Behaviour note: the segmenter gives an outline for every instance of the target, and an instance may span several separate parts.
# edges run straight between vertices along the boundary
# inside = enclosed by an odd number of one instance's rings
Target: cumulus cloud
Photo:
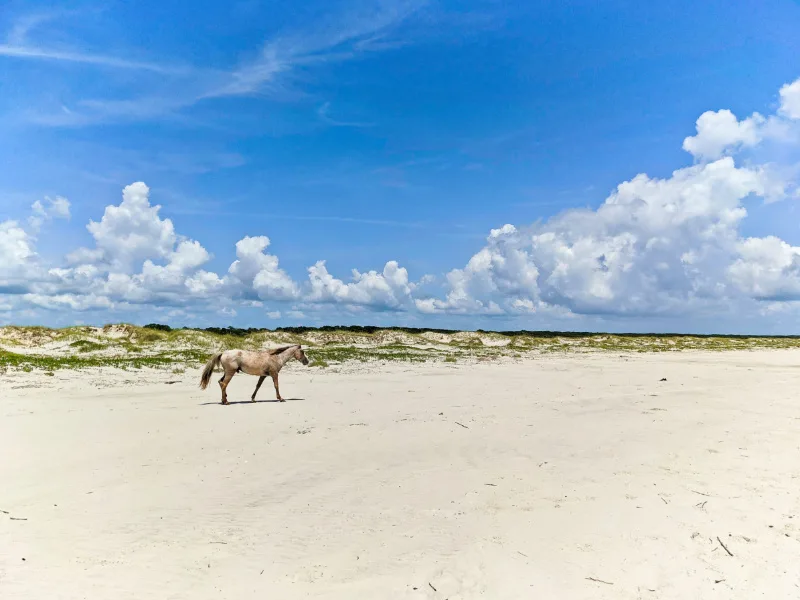
[[[16,271],[25,266],[35,257],[34,242],[30,235],[23,229],[19,226],[18,222],[11,220],[0,222],[0,273],[4,272]]]
[[[90,264],[86,264],[71,268],[53,268],[48,271],[48,279],[45,289],[50,289],[55,293],[57,291],[63,293],[80,294],[95,287],[99,284],[102,275],[100,269]]]
[[[95,242],[95,248],[80,248],[69,254],[66,265],[51,268],[31,286],[20,288],[17,293],[27,293],[24,300],[30,305],[47,309],[67,309],[76,311],[129,306],[176,306],[221,300],[253,308],[264,308],[264,304],[297,301],[312,304],[360,305],[395,309],[408,305],[414,284],[409,282],[407,271],[395,262],[388,262],[382,273],[353,271],[354,282],[345,283],[328,274],[322,261],[310,269],[308,281],[297,283],[280,266],[278,257],[267,252],[271,242],[267,236],[246,236],[235,244],[236,257],[224,277],[202,268],[213,258],[199,242],[178,234],[172,222],[159,216],[160,205],[150,205],[150,190],[144,183],[138,182],[124,187],[121,204],[107,206],[100,222],[91,221],[87,227]],[[0,250],[5,258],[4,264],[21,266],[36,257],[32,237],[15,222],[8,221],[0,231]],[[34,203],[34,216],[45,218],[55,214],[67,215],[68,205],[54,201],[46,205]],[[235,309],[227,304],[227,316],[233,316]],[[281,311],[266,310],[277,319]],[[285,313],[296,318],[298,312]]]
[[[218,293],[224,286],[223,280],[215,273],[203,270],[200,270],[185,279],[185,285],[192,298],[205,297],[211,297]]]
[[[743,202],[754,195],[770,201],[785,197],[785,190],[793,184],[777,175],[786,171],[773,165],[737,166],[731,154],[781,136],[785,120],[797,117],[793,103],[800,94],[800,80],[781,88],[780,114],[766,117],[756,113],[741,122],[728,110],[706,112],[697,120],[697,135],[684,139],[684,147],[702,163],[675,171],[669,178],[660,179],[641,174],[619,185],[597,210],[569,210],[541,224],[519,228],[509,224],[491,231],[485,246],[462,267],[447,274],[447,291],[444,298],[416,298],[415,307],[422,312],[509,314],[567,309],[570,313],[632,315],[684,314],[695,309],[740,298],[767,299],[795,298],[799,289],[797,249],[777,238],[740,239],[739,226],[747,214]]]
[[[262,300],[291,300],[299,296],[299,288],[289,275],[279,267],[279,261],[277,257],[265,252],[270,244],[269,238],[265,236],[252,237],[248,236],[236,243],[236,252],[237,260],[231,264],[226,279],[233,287],[246,297],[250,297],[254,294]]]
[[[70,202],[65,198],[61,196],[56,196],[54,200],[49,197],[45,197],[44,203],[38,200],[33,203],[31,207],[32,214],[29,218],[29,224],[34,231],[38,231],[45,222],[54,219],[70,219]]]
[[[782,86],[779,92],[780,98],[780,107],[779,112],[787,118],[796,120],[800,119],[800,78],[793,82]]]
[[[780,105],[777,114],[766,117],[756,112],[740,121],[729,109],[705,112],[696,120],[696,135],[685,137],[682,148],[700,160],[715,160],[743,149],[755,147],[767,140],[797,142],[797,125],[794,121],[800,119],[800,78],[792,83],[784,85],[779,91]]]
[[[68,263],[41,269],[35,246],[35,232],[47,218],[69,218],[69,203],[61,198],[34,203],[28,229],[16,221],[0,222],[0,301],[12,293],[28,306],[61,310],[105,310],[122,307],[173,308],[171,314],[184,315],[188,306],[234,317],[238,308],[257,309],[266,317],[299,319],[316,310],[375,311],[385,310],[443,314],[575,317],[579,315],[683,315],[748,301],[771,314],[800,299],[800,249],[774,236],[745,238],[740,234],[749,198],[777,201],[796,188],[791,165],[759,164],[751,151],[746,161],[733,158],[739,153],[778,139],[791,142],[794,138],[784,136],[800,117],[800,79],[781,88],[779,109],[772,115],[754,114],[740,121],[730,110],[708,111],[697,120],[697,132],[682,143],[697,161],[662,178],[640,174],[618,185],[597,209],[568,210],[533,225],[507,224],[491,230],[485,242],[463,266],[449,271],[435,294],[430,292],[437,280],[427,275],[414,282],[399,262],[390,259],[381,270],[353,270],[347,282],[331,274],[324,259],[308,267],[306,280],[296,280],[282,267],[267,235],[246,236],[235,243],[235,258],[222,275],[206,267],[213,258],[200,242],[177,233],[171,220],[159,217],[160,206],[150,204],[150,189],[140,181],[124,188],[121,203],[107,206],[100,221],[87,225],[95,246],[70,253]]]
[[[46,308],[62,306],[77,310],[114,306],[119,303],[133,304],[176,305],[210,297],[221,289],[223,283],[218,275],[201,269],[212,257],[198,241],[178,235],[170,219],[161,219],[159,215],[160,206],[152,206],[149,200],[150,190],[143,182],[136,182],[124,188],[122,202],[118,205],[108,205],[100,222],[91,221],[87,227],[95,242],[95,248],[80,248],[68,255],[69,266],[50,269],[46,280],[38,286],[40,294],[30,296],[31,303]],[[58,303],[45,302],[45,293],[49,293]],[[81,296],[95,298],[90,302],[80,300]]]
[[[47,295],[35,293],[37,294],[27,294],[23,296],[23,300],[31,305],[48,310],[62,310],[66,309],[74,311],[101,310],[109,309],[113,307],[113,303],[107,297],[94,295],[62,294]]]
[[[569,210],[542,224],[520,229],[510,225],[492,231],[485,247],[473,256],[465,267],[448,273],[449,292],[444,300],[420,300],[416,305],[424,312],[530,312],[559,306],[581,314],[654,314],[684,310],[687,303],[724,295],[725,284],[716,276],[736,249],[738,223],[747,215],[741,200],[752,194],[764,196],[775,186],[762,170],[735,167],[733,159],[726,157],[715,162],[681,169],[665,180],[641,175],[621,184],[597,210]]]
[[[27,229],[18,221],[11,219],[0,222],[0,294],[18,294],[28,291],[32,285],[43,276],[36,249],[36,236],[44,222],[57,218],[68,219],[70,215],[70,202],[59,195],[54,200],[46,196],[44,202],[38,200],[32,204]]]
[[[313,303],[335,303],[370,306],[380,309],[400,309],[411,302],[411,289],[407,270],[394,261],[387,262],[382,272],[372,271],[362,273],[354,269],[352,273],[353,282],[347,283],[334,277],[327,271],[325,261],[319,261],[308,269],[310,290],[306,300]]]
[[[159,265],[148,259],[143,263],[142,272],[128,279],[142,288],[152,292],[164,292],[169,291],[184,292],[186,288],[192,289],[196,295],[202,295],[207,287],[213,288],[217,285],[218,277],[214,274],[198,271],[199,267],[206,263],[211,258],[208,252],[196,241],[184,240],[168,255],[166,264]]]
[[[142,182],[136,182],[123,188],[123,199],[120,205],[108,205],[100,222],[91,221],[86,227],[94,239],[96,247],[92,249],[80,248],[69,257],[72,262],[104,262],[114,269],[125,271],[144,259],[167,258],[172,254],[176,239],[173,223],[168,219],[162,219],[158,216],[161,206],[151,206],[149,201],[150,189]]]
[[[793,246],[774,236],[769,236],[762,238],[748,238],[740,242],[737,249],[739,256],[728,269],[729,278],[740,289],[748,295],[761,300],[800,300],[800,248]]]
[[[764,127],[767,121],[761,114],[755,113],[740,122],[730,110],[725,109],[717,111],[708,111],[702,114],[696,121],[697,135],[685,138],[682,148],[698,158],[715,160],[727,152],[738,148],[755,146],[762,141],[764,133]]]

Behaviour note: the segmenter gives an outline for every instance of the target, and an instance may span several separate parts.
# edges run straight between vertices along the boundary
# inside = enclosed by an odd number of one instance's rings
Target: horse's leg
[[[256,387],[252,395],[251,400],[251,401],[255,402],[255,400],[257,393],[266,377],[267,376],[260,376],[257,383]]]
[[[223,405],[228,404],[227,397],[226,389],[235,372],[234,370],[226,370],[223,377],[220,379],[219,383],[221,390],[222,394],[222,398],[221,402]]]
[[[278,373],[272,374],[272,377],[276,393],[277,400],[281,402],[282,402],[286,401],[281,397],[279,390],[278,379],[278,374],[276,374]]]

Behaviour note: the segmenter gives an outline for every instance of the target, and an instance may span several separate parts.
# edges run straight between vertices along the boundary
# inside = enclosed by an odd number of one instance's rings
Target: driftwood
[[[732,557],[734,556],[731,552],[721,540],[719,536],[717,536],[717,539],[720,544],[727,554]]]
[[[615,585],[611,582],[604,581],[593,577],[592,577],[588,577],[585,579],[592,581],[608,585]]]

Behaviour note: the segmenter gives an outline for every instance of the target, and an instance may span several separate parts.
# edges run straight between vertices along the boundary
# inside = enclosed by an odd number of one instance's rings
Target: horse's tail
[[[209,360],[206,364],[201,377],[200,386],[201,389],[206,389],[209,382],[212,374],[215,368],[219,366],[221,362],[222,353],[217,353],[209,359]]]

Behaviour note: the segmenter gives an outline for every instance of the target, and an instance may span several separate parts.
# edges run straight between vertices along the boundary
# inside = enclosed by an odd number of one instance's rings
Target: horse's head
[[[304,365],[309,365],[309,360],[299,344],[293,354],[293,357]]]

